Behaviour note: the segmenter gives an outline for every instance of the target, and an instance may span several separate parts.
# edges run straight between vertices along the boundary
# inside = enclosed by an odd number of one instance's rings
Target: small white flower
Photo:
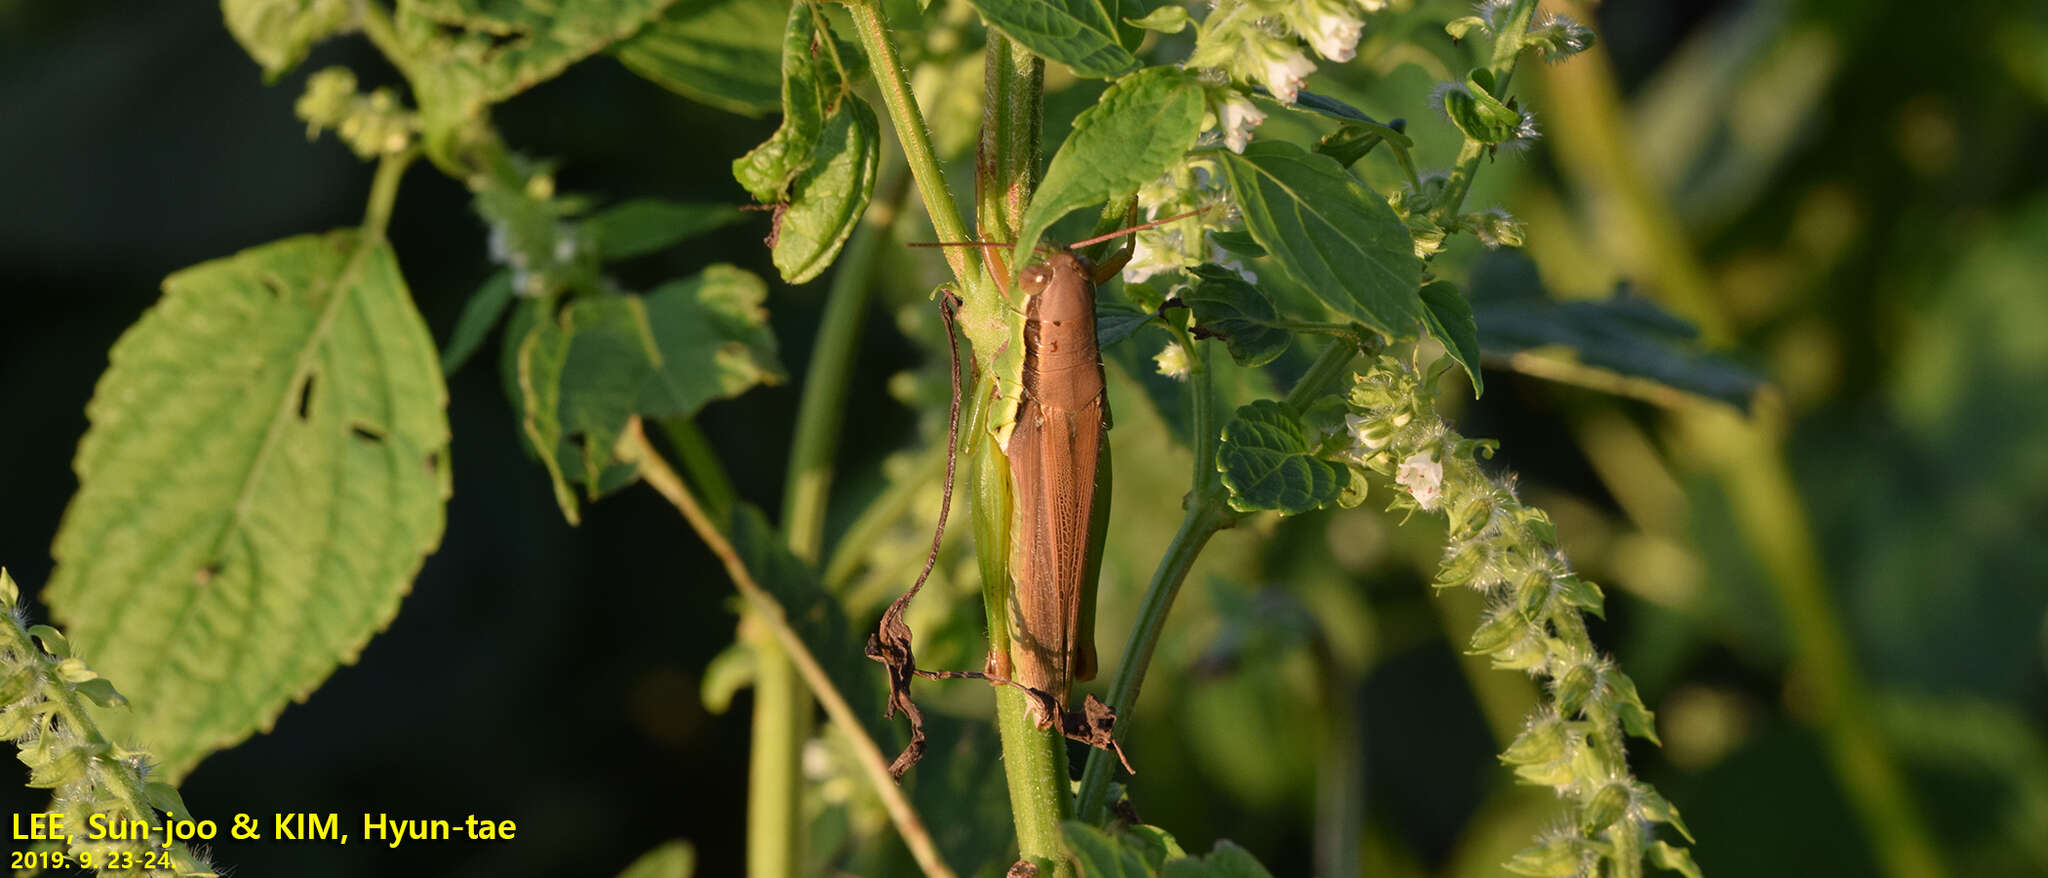
[[[1430,451],[1424,450],[1411,455],[1400,463],[1396,475],[1396,483],[1406,489],[1421,508],[1426,511],[1435,509],[1441,498],[1443,473],[1441,464],[1435,460]]]
[[[1177,270],[1187,264],[1182,252],[1181,237],[1179,230],[1147,230],[1134,236],[1135,241],[1131,261],[1123,268],[1122,276],[1127,283],[1143,282],[1156,274]]]
[[[487,246],[490,258],[494,261],[502,263],[508,262],[511,254],[510,237],[509,229],[501,223],[491,223],[487,240]]]
[[[1321,56],[1333,62],[1344,63],[1355,57],[1355,48],[1361,34],[1362,20],[1345,12],[1336,12],[1319,10],[1314,19],[1303,31],[1302,35]]]
[[[1170,342],[1154,357],[1158,373],[1176,380],[1183,381],[1187,379],[1191,366],[1188,353],[1178,342]]]
[[[559,263],[567,263],[573,260],[577,250],[577,243],[574,230],[566,225],[558,225],[555,232],[554,254],[555,260]]]
[[[1270,56],[1264,58],[1258,77],[1276,99],[1284,104],[1294,104],[1305,77],[1316,69],[1315,64],[1299,51],[1288,51],[1276,57]]]
[[[1267,119],[1248,98],[1232,90],[1217,109],[1218,123],[1225,145],[1233,152],[1242,153],[1252,136],[1252,131]]]
[[[1348,413],[1345,417],[1345,429],[1354,444],[1362,449],[1375,449],[1385,443],[1383,439],[1376,441],[1367,427],[1371,420],[1363,416]]]

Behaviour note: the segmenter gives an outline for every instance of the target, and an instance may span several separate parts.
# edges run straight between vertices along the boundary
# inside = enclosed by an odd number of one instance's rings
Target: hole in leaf
[[[209,564],[196,571],[194,575],[194,585],[203,586],[208,585],[212,579],[216,577],[223,567],[221,562],[216,561]]]
[[[353,424],[350,429],[351,435],[356,439],[376,444],[381,444],[385,438],[383,434],[371,427],[360,424]]]
[[[424,459],[424,468],[430,475],[437,471],[440,464],[440,456],[438,452],[429,452]]]
[[[311,405],[316,375],[309,373],[302,382],[299,391],[299,397],[296,409],[298,417],[302,420],[309,420]]]

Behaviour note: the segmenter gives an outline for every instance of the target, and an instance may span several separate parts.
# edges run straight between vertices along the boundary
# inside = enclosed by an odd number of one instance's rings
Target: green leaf
[[[1114,78],[1138,68],[1138,60],[1120,43],[1118,21],[1099,0],[969,0],[976,10],[992,25],[1017,42],[1046,59],[1066,65],[1081,77]]]
[[[456,159],[464,127],[481,117],[486,106],[506,99],[555,76],[573,64],[637,33],[676,0],[559,0],[550,4],[493,0],[400,0],[392,16],[396,34],[411,63],[406,73],[421,111],[427,149],[445,159]]]
[[[1167,862],[1162,874],[1167,878],[1272,878],[1271,874],[1250,852],[1228,840],[1218,840],[1210,853],[1199,860],[1184,859]]]
[[[1185,6],[1169,4],[1160,6],[1141,18],[1135,19],[1125,18],[1124,21],[1131,26],[1167,34],[1179,33],[1190,25],[1191,21]]]
[[[155,781],[147,781],[144,785],[144,794],[152,808],[176,818],[190,818],[191,814],[176,787],[166,783]]]
[[[1420,297],[1424,305],[1424,324],[1431,335],[1443,343],[1450,356],[1463,366],[1473,385],[1475,399],[1483,392],[1483,379],[1480,366],[1480,348],[1471,307],[1459,293],[1455,285],[1445,281],[1436,281],[1422,287]]]
[[[489,278],[468,300],[447,345],[442,349],[441,366],[444,375],[452,375],[473,356],[515,298],[511,271],[500,271]]]
[[[1396,119],[1387,125],[1346,123],[1337,130],[1319,139],[1313,148],[1315,152],[1329,156],[1345,167],[1350,167],[1369,154],[1382,143],[1389,143],[1402,149],[1411,147],[1412,143],[1403,132],[1405,120]]]
[[[1583,874],[1580,868],[1583,857],[1579,844],[1572,838],[1553,838],[1539,844],[1519,851],[1502,864],[1502,868],[1512,873],[1539,878],[1566,878]]]
[[[1224,231],[1212,230],[1208,233],[1209,241],[1231,253],[1253,259],[1262,258],[1268,255],[1267,251],[1256,242],[1249,233],[1239,230],[1230,230]]]
[[[579,521],[578,502],[570,483],[583,483],[592,499],[631,481],[631,472],[614,461],[613,446],[634,414],[656,417],[689,417],[710,400],[735,396],[756,384],[780,382],[784,377],[761,304],[767,291],[762,280],[740,269],[719,264],[688,280],[672,282],[645,296],[613,295],[580,298],[552,318],[539,320],[522,339],[517,361],[524,430],[554,482],[558,502],[571,523]]]
[[[227,28],[248,54],[263,68],[266,80],[273,80],[303,60],[313,44],[340,33],[352,23],[353,11],[348,0],[221,0],[221,10]]]
[[[446,394],[433,345],[386,243],[345,231],[280,241],[174,274],[164,282],[164,297],[117,342],[87,413],[92,423],[73,464],[81,481],[53,549],[59,563],[45,595],[80,649],[134,698],[134,710],[98,715],[109,735],[119,740],[145,728],[169,778],[180,776],[205,755],[269,726],[288,701],[307,695],[390,621],[424,558],[440,541],[448,492]]]
[[[1339,311],[1393,337],[1412,337],[1423,312],[1417,292],[1421,269],[1406,226],[1381,196],[1354,181],[1334,160],[1285,142],[1260,141],[1249,144],[1243,154],[1219,152],[1229,184],[1252,236],[1289,275]]]
[[[839,109],[826,122],[808,168],[791,184],[790,202],[777,221],[772,258],[782,277],[791,284],[809,282],[828,268],[854,230],[871,197],[877,174],[880,138],[877,120],[871,108],[858,97],[846,96]]]
[[[1256,367],[1270,363],[1286,350],[1292,336],[1289,332],[1274,325],[1278,318],[1277,312],[1261,291],[1232,271],[1211,265],[1203,265],[1192,270],[1198,282],[1180,297],[1194,313],[1195,327],[1223,339],[1233,359],[1241,366]]]
[[[696,864],[696,857],[693,846],[687,841],[678,839],[664,843],[639,857],[617,876],[617,878],[692,878]]]
[[[1533,263],[1523,254],[1501,251],[1486,254],[1475,266],[1471,277],[1472,306],[1479,328],[1477,336],[1481,350],[1487,355],[1506,356],[1546,348],[1565,348],[1584,365],[1650,381],[1746,409],[1762,381],[1756,373],[1733,361],[1698,349],[1696,329],[1646,299],[1622,291],[1607,300],[1558,302],[1547,296]]]
[[[1455,126],[1472,139],[1487,144],[1501,143],[1514,138],[1521,121],[1521,112],[1502,103],[1492,92],[1494,88],[1493,72],[1487,68],[1472,68],[1462,87],[1449,87],[1443,94],[1443,109]]]
[[[785,32],[782,64],[784,121],[770,139],[733,163],[733,175],[760,203],[779,205],[772,248],[778,271],[791,283],[807,282],[827,268],[855,227],[872,193],[879,155],[879,127],[871,108],[852,93],[831,32],[818,29],[818,13],[807,3],[793,4]]]
[[[614,261],[637,257],[662,250],[688,239],[742,221],[746,214],[731,205],[712,203],[685,203],[653,198],[644,198],[624,202],[596,213],[584,222],[602,261]]]
[[[1139,847],[1131,843],[1122,834],[1113,835],[1078,821],[1070,820],[1061,824],[1063,838],[1082,875],[1092,878],[1149,878],[1160,874],[1157,869],[1148,864]]]
[[[1474,16],[1465,16],[1448,22],[1445,26],[1445,32],[1455,41],[1461,41],[1475,31],[1483,31],[1487,28],[1484,19]]]
[[[1238,511],[1277,510],[1286,516],[1317,509],[1336,501],[1349,481],[1349,469],[1313,456],[1311,438],[1295,415],[1284,404],[1271,400],[1260,400],[1237,409],[1235,416],[1223,429],[1215,463],[1231,493],[1229,504]]]
[[[644,29],[610,50],[621,63],[643,77],[692,100],[749,117],[762,117],[778,107],[780,78],[776,74],[782,49],[780,35],[787,12],[786,4],[772,0],[680,0]]]
[[[1173,67],[1154,67],[1135,73],[1112,84],[1094,105],[1075,118],[1071,132],[1050,164],[1021,221],[1012,264],[1025,265],[1044,231],[1070,211],[1135,191],[1140,186],[1161,176],[1188,151],[1199,134],[1205,106],[1204,90],[1192,75]]]
[[[1154,314],[1109,301],[1103,298],[1098,298],[1095,309],[1098,349],[1106,349],[1131,337],[1140,329],[1155,319]]]

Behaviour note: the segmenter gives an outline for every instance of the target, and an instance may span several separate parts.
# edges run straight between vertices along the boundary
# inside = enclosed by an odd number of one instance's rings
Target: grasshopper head
[[[1085,258],[1066,249],[1053,249],[1043,252],[1042,257],[1024,270],[1021,275],[1021,285],[1035,302],[1034,315],[1038,320],[1058,322],[1087,319],[1091,326],[1094,313],[1094,286],[1091,279],[1092,269]]]

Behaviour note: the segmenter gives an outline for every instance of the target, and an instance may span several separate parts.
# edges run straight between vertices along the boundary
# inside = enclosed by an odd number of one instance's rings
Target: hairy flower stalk
[[[1496,668],[1523,670],[1544,683],[1547,698],[1501,757],[1524,783],[1551,787],[1566,804],[1568,821],[1505,864],[1514,873],[1546,876],[1636,874],[1642,861],[1697,878],[1699,872],[1686,849],[1653,838],[1653,823],[1667,823],[1692,840],[1675,807],[1630,772],[1624,748],[1625,734],[1656,741],[1652,713],[1644,706],[1632,681],[1589,640],[1583,613],[1603,614],[1603,596],[1599,587],[1575,575],[1559,547],[1548,515],[1516,498],[1512,479],[1497,479],[1482,471],[1476,456],[1491,452],[1491,443],[1461,437],[1438,416],[1431,393],[1413,370],[1391,358],[1383,358],[1354,381],[1344,425],[1356,462],[1393,480],[1399,490],[1393,507],[1442,514],[1448,522],[1447,549],[1435,583],[1438,588],[1471,587],[1487,597],[1487,611],[1469,643],[1473,653],[1490,655]]]
[[[16,584],[0,569],[0,734],[16,742],[20,759],[30,770],[28,785],[54,791],[50,811],[63,815],[73,863],[89,862],[108,871],[115,869],[115,855],[127,855],[142,875],[183,877],[216,875],[205,859],[178,843],[166,843],[158,810],[182,820],[190,818],[174,786],[147,780],[151,764],[147,753],[115,746],[96,727],[83,706],[86,699],[103,706],[126,703],[112,685],[71,654],[68,642],[55,628],[25,622]],[[111,826],[125,826],[133,819],[157,828],[141,836],[91,838],[94,816]]]

